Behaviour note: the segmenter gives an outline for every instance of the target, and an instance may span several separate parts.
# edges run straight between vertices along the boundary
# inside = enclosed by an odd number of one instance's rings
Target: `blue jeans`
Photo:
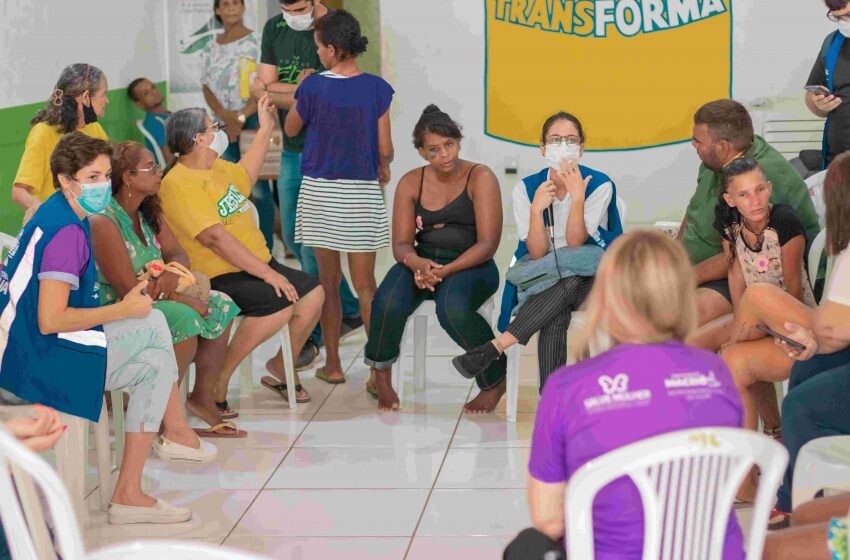
[[[252,197],[258,212],[260,224],[260,228],[270,253],[273,249],[273,238],[275,210],[273,191],[270,181],[262,180],[256,182],[252,188]],[[239,144],[238,140],[230,143],[222,156],[224,160],[236,163],[241,159]],[[258,118],[256,113],[248,117],[244,126],[244,130],[256,130],[258,126]]]
[[[792,369],[789,384],[789,392],[782,404],[782,440],[789,453],[789,461],[783,481],[778,493],[777,508],[782,511],[791,512],[793,471],[800,449],[811,440],[826,436],[850,434],[850,409],[847,405],[847,396],[850,392],[850,348],[832,354],[818,355],[807,361],[795,363]]]
[[[301,153],[283,151],[281,159],[281,164],[278,183],[278,197],[281,215],[281,232],[284,243],[301,265],[301,270],[314,276],[318,277],[318,268],[313,249],[295,241],[295,223],[297,203],[302,180],[301,167]],[[353,293],[344,275],[340,284],[340,295],[343,318],[360,316],[359,301]],[[309,338],[319,347],[322,343],[320,326],[318,324]]]

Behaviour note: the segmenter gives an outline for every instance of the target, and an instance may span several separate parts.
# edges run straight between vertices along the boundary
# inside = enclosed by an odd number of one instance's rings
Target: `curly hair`
[[[117,195],[124,186],[124,173],[128,172],[137,174],[142,155],[146,148],[137,142],[133,141],[120,142],[115,148],[113,158],[111,179],[113,196]],[[145,222],[151,227],[155,234],[159,234],[162,223],[162,212],[160,199],[158,195],[147,195],[140,206],[139,210]]]
[[[341,60],[356,57],[365,52],[368,44],[368,39],[361,35],[361,28],[357,19],[348,11],[340,9],[328,13],[314,22],[314,29],[318,40],[324,45],[333,45],[338,52]]]
[[[51,96],[43,108],[38,111],[31,121],[31,125],[43,122],[49,125],[58,127],[62,133],[68,133],[76,130],[78,122],[78,104],[75,98],[88,91],[92,93],[97,90],[104,79],[104,75],[101,70],[89,64],[83,63],[76,63],[68,66],[62,71]]]

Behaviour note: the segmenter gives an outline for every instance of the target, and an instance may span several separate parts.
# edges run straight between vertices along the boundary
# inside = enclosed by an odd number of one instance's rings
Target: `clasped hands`
[[[444,276],[443,266],[431,260],[416,256],[410,256],[408,266],[414,273],[414,281],[417,288],[434,292],[437,286],[442,280]]]

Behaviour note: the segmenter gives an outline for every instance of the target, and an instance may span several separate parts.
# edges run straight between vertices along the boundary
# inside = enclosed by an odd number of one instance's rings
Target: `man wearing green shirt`
[[[295,92],[302,80],[312,73],[324,71],[319,59],[313,33],[313,22],[328,13],[328,9],[317,0],[280,0],[281,13],[267,20],[262,33],[260,62],[257,78],[251,86],[252,95],[258,99],[268,92],[279,111],[280,122],[284,123],[287,114],[293,103]],[[306,128],[295,137],[283,136],[283,148],[278,184],[278,197],[281,214],[281,226],[283,241],[299,262],[303,271],[318,277],[318,269],[312,248],[295,243],[295,222],[297,201],[302,180],[301,167],[301,156],[306,134]],[[359,303],[343,275],[340,289],[343,317],[340,336],[344,336],[363,325],[359,310]],[[300,370],[310,366],[317,357],[322,343],[320,327],[318,325],[296,361],[296,369]]]
[[[806,229],[809,244],[819,232],[818,219],[806,185],[801,177],[791,164],[762,138],[754,133],[752,121],[745,107],[729,98],[706,103],[694,115],[693,144],[702,162],[698,172],[697,188],[689,203],[678,235],[695,266],[698,289],[699,321],[701,325],[721,316],[732,312],[731,299],[727,280],[728,261],[724,254],[719,232],[714,226],[715,209],[721,193],[722,169],[731,161],[745,155],[754,158],[762,167],[768,180],[774,185],[770,203],[787,204],[794,209]]]

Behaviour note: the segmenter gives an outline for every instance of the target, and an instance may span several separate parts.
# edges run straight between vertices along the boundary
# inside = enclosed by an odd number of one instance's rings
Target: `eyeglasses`
[[[213,128],[215,132],[217,132],[226,128],[226,124],[220,121],[214,121],[212,124],[204,128],[204,132],[208,129]]]
[[[156,175],[162,172],[162,167],[158,163],[154,163],[151,167],[147,168],[141,168],[133,170],[139,172],[146,172],[152,175]]]
[[[545,138],[545,145],[560,145],[563,141],[569,146],[575,146],[581,144],[581,138],[573,135],[567,136],[552,135]]]
[[[841,15],[835,15],[831,10],[827,12],[826,17],[831,21],[836,23],[840,21],[846,22],[850,21],[850,13]]]

